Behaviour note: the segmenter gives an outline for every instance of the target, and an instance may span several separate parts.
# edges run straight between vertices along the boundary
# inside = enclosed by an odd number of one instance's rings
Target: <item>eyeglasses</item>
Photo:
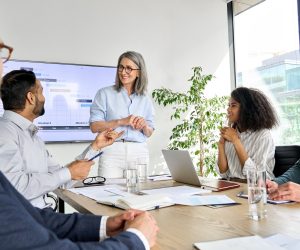
[[[95,185],[104,184],[106,180],[106,178],[101,176],[96,176],[92,177],[89,177],[84,179],[82,182],[84,185]]]
[[[139,69],[134,69],[130,67],[124,67],[123,65],[119,65],[118,68],[118,72],[121,72],[119,73],[123,72],[124,68],[126,70],[124,71],[128,74],[129,74],[134,70],[141,70]]]
[[[13,51],[13,48],[4,44],[5,43],[0,43],[0,56],[2,60],[3,63],[7,62],[10,58]]]

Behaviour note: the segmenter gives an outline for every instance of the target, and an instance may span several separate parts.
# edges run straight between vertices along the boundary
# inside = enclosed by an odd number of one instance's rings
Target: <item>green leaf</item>
[[[205,88],[214,77],[210,74],[206,75],[202,73],[202,69],[200,66],[192,67],[193,74],[188,80],[189,88],[186,93],[174,92],[172,90],[164,88],[153,90],[152,95],[153,99],[160,105],[167,106],[171,106],[174,111],[170,115],[170,119],[176,119],[182,121],[172,129],[172,133],[168,147],[173,150],[178,149],[188,149],[191,153],[193,159],[198,167],[197,173],[201,168],[204,175],[212,174],[213,176],[217,176],[215,169],[217,152],[218,148],[217,143],[219,139],[219,126],[221,126],[226,116],[226,108],[229,98],[226,96],[209,98],[204,95]]]

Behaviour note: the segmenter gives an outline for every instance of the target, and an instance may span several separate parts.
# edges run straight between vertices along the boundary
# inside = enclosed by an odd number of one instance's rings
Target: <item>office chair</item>
[[[45,196],[45,198],[44,198],[47,204],[51,204],[50,207],[54,210],[52,211],[57,211],[58,205],[58,198],[54,195],[56,194],[51,193],[47,193]]]
[[[289,145],[285,146],[276,146],[275,151],[275,166],[273,172],[276,178],[277,177],[281,175],[286,172],[289,168],[293,166],[296,161],[300,159],[300,146],[296,145]]]

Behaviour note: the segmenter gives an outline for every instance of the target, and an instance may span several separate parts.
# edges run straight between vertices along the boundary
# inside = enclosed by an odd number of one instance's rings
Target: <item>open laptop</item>
[[[187,150],[162,150],[162,152],[173,179],[178,182],[189,184],[202,187],[206,189],[209,189],[213,191],[221,191],[225,190],[239,187],[240,185],[236,183],[224,180],[210,179],[198,176],[196,172],[195,168],[189,153]]]

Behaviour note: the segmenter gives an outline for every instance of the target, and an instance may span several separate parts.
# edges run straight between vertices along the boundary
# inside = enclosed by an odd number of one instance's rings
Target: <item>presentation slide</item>
[[[4,64],[4,74],[16,69],[32,70],[43,86],[43,92],[46,100],[45,105],[45,114],[35,120],[35,124],[39,127],[39,136],[46,142],[71,142],[90,141],[95,138],[95,134],[91,133],[89,126],[90,107],[97,91],[101,88],[115,84],[116,67],[69,64],[11,60]],[[0,106],[0,117],[3,113],[3,107],[1,101]]]

